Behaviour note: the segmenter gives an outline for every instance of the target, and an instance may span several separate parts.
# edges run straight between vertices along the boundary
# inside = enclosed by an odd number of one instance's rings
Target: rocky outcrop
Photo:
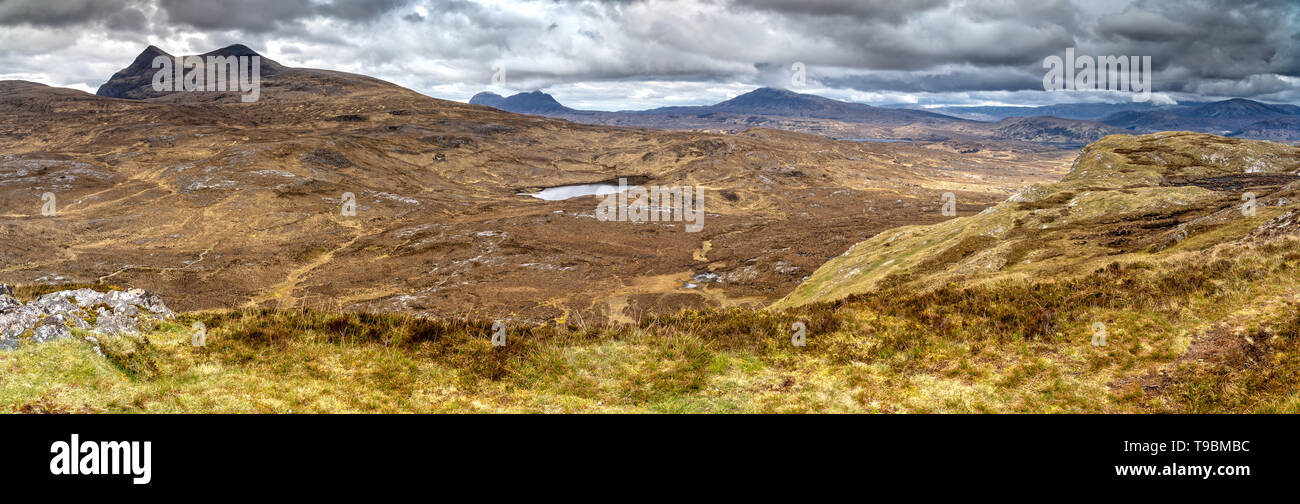
[[[103,292],[87,289],[64,290],[43,295],[26,304],[15,299],[9,286],[0,283],[0,350],[11,350],[17,348],[23,340],[39,343],[74,337],[71,329],[81,329],[100,335],[138,334],[154,322],[173,318],[174,314],[157,294],[140,289]],[[98,348],[98,338],[88,335],[86,339]]]

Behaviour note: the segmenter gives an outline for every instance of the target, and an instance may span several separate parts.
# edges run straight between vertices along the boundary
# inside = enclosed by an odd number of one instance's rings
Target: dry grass
[[[29,346],[1,355],[0,409],[12,411],[199,412],[1217,412],[1294,412],[1300,409],[1300,314],[1294,306],[1300,258],[1295,239],[1152,262],[1117,263],[1062,281],[1008,282],[910,292],[898,287],[783,311],[740,309],[688,310],[644,320],[638,325],[510,327],[505,348],[491,346],[491,320],[429,320],[394,314],[328,313],[305,310],[245,310],[189,313],[139,339],[106,338],[104,359],[81,340]],[[198,320],[209,328],[208,349],[190,347],[188,326]],[[805,322],[808,338],[806,347],[791,346],[792,323]],[[1107,346],[1091,346],[1093,322],[1107,324]]]

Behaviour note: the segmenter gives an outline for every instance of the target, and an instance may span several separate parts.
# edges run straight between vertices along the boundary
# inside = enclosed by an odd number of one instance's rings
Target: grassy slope
[[[822,268],[777,310],[688,310],[631,326],[511,328],[506,348],[490,346],[490,321],[426,320],[394,315],[336,314],[295,311],[192,312],[142,338],[107,338],[103,359],[82,341],[62,341],[0,354],[0,411],[276,412],[566,412],[1300,412],[1300,243],[1287,213],[1299,202],[1284,180],[1262,179],[1245,171],[1293,173],[1300,161],[1294,148],[1201,135],[1165,134],[1108,138],[1086,149],[1074,171],[1060,184],[1035,188],[981,215],[932,226],[898,229],[869,240]],[[210,328],[207,351],[190,348],[187,326],[197,320]],[[1261,207],[1253,218],[1237,210],[1244,189],[1256,190]],[[808,346],[792,347],[789,328],[797,320],[807,325]],[[1107,345],[1091,345],[1095,323],[1107,326]]]
[[[824,265],[776,306],[789,307],[870,291],[883,284],[907,284],[919,290],[953,282],[968,284],[1003,279],[1057,278],[1086,272],[1113,261],[1149,260],[1240,239],[1271,220],[1300,209],[1295,187],[1282,188],[1286,181],[1262,180],[1279,174],[1288,179],[1300,169],[1300,149],[1275,143],[1239,140],[1194,133],[1169,132],[1142,136],[1110,136],[1085,148],[1068,175],[1059,183],[1033,186],[1018,195],[975,216],[954,219],[937,225],[904,227],[885,232],[856,245]],[[1241,215],[1242,194],[1248,190],[1257,194],[1258,208],[1253,218]],[[1288,201],[1278,207],[1279,197]],[[1202,186],[1217,185],[1218,191]]]

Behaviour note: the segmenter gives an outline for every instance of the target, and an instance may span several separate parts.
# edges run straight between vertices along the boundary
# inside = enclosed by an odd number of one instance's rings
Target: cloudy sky
[[[504,94],[541,88],[576,108],[615,110],[717,102],[761,86],[792,88],[792,66],[799,62],[807,71],[801,91],[870,104],[1032,104],[1130,99],[1105,92],[1043,92],[1043,59],[1075,46],[1081,55],[1152,56],[1154,99],[1175,101],[1243,97],[1272,102],[1300,103],[1300,2],[1291,0],[395,0],[0,0],[0,79],[23,79],[92,92],[151,43],[173,54],[195,54],[240,42],[283,64],[373,75],[435,97],[465,101],[476,92],[489,90]],[[492,84],[493,64],[506,68],[504,85]]]

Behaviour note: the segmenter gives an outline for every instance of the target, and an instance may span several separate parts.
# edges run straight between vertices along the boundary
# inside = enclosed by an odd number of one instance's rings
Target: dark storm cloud
[[[405,4],[407,0],[334,0],[328,3],[316,4],[309,0],[229,0],[222,2],[207,0],[159,0],[160,7],[167,13],[169,20],[203,29],[222,29],[252,32],[267,32],[282,26],[316,16],[347,21],[370,21]]]
[[[405,4],[407,0],[335,0],[331,3],[321,6],[319,10],[320,14],[330,17],[352,21],[370,21]]]
[[[0,25],[14,25],[25,24],[44,27],[60,27],[80,24],[106,17],[132,6],[136,2],[128,0],[0,0]]]
[[[0,66],[12,74],[72,75],[62,82],[86,82],[91,68],[27,64],[14,58],[93,53],[111,70],[149,43],[182,45],[199,52],[237,42],[264,50],[282,47],[291,64],[348,70],[465,95],[489,85],[492,63],[505,62],[511,78],[505,91],[568,86],[600,90],[614,100],[621,95],[664,96],[710,84],[789,86],[792,63],[804,63],[810,84],[863,94],[932,94],[963,98],[985,93],[1026,93],[1041,89],[1044,57],[1061,56],[1072,46],[1080,55],[1151,56],[1155,92],[1300,100],[1300,2],[1289,0],[394,0],[0,0],[0,41]],[[132,55],[112,56],[128,47]]]
[[[861,0],[849,2],[833,0],[736,0],[736,5],[759,10],[765,10],[785,14],[817,16],[842,16],[860,20],[881,20],[896,22],[921,12],[949,4],[951,0],[915,0],[909,1],[887,0]]]
[[[1193,0],[1173,2],[1137,2],[1120,13],[1102,17],[1097,24],[1095,47],[1132,54],[1151,55],[1158,74],[1164,76],[1164,90],[1194,93],[1203,93],[1213,89],[1233,90],[1236,96],[1249,96],[1279,92],[1288,86],[1278,76],[1300,76],[1300,53],[1294,41],[1295,31],[1300,28],[1300,3],[1289,0]]]
[[[316,11],[310,0],[280,0],[274,1],[250,0],[232,0],[224,2],[215,2],[207,0],[159,0],[159,6],[166,14],[169,22],[184,24],[200,29],[223,30],[238,30],[257,33],[269,31],[285,23],[293,22],[308,17]]]
[[[133,7],[129,7],[109,15],[106,19],[105,24],[108,29],[112,30],[132,32],[140,32],[145,31],[148,25],[148,21],[144,13],[138,9]]]
[[[834,88],[845,88],[863,90],[877,90],[938,93],[970,91],[1005,91],[1042,90],[1042,75],[1009,68],[988,68],[987,69],[956,71],[934,74],[921,74],[897,72],[850,75],[841,77],[828,77],[821,80],[821,84]]]

